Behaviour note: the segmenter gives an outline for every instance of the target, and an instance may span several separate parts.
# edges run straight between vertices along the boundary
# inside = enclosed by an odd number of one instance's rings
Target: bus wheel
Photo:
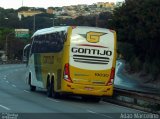
[[[82,99],[84,101],[91,102],[95,102],[97,103],[102,99],[99,97],[87,96],[83,96]]]
[[[34,86],[30,85],[30,89],[31,91],[35,91],[36,90],[36,86]]]
[[[99,97],[94,97],[90,100],[92,100],[92,102],[96,102],[96,103],[100,102],[101,98]]]
[[[48,97],[52,97],[52,93],[53,87],[50,82],[49,78],[47,78],[47,95]]]
[[[31,75],[29,75],[29,82],[28,82],[30,87],[30,91],[35,91],[36,90],[36,86],[32,86],[31,81]]]
[[[53,86],[52,90],[53,88],[52,93],[52,97],[56,99],[60,98],[60,94],[57,92],[55,92],[54,85],[54,76],[52,76],[51,80],[52,88]]]

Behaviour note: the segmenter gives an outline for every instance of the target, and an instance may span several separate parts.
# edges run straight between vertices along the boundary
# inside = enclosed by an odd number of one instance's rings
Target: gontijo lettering
[[[94,49],[84,48],[72,47],[71,51],[74,53],[86,54],[97,55],[102,55],[111,56],[112,55],[112,51],[106,50],[102,50]]]

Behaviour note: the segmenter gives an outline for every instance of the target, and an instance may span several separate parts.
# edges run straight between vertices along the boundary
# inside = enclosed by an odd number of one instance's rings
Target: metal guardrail
[[[147,101],[151,103],[153,102],[157,104],[160,104],[160,96],[154,94],[146,93],[139,92],[135,91],[131,91],[122,89],[115,88],[115,95],[119,95],[120,94],[122,96],[127,96],[135,99],[135,103],[137,99],[138,101],[138,99],[141,100]]]
[[[140,110],[149,112],[154,113],[160,114],[160,96],[158,95],[145,93],[133,91],[127,90],[116,88],[115,88],[113,97],[109,98],[105,98],[104,101],[107,101],[121,105],[133,108]]]
[[[24,62],[17,60],[10,60],[8,61],[0,61],[0,64],[20,64]]]

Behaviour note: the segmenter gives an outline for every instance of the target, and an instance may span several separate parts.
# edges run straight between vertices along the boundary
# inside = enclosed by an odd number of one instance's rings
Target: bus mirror
[[[29,55],[31,44],[27,44],[23,49],[23,62],[27,62],[29,57]]]

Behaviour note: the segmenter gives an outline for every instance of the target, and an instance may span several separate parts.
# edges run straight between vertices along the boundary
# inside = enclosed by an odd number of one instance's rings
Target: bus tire
[[[101,98],[99,97],[93,97],[92,100],[92,102],[96,102],[96,103],[100,102]]]
[[[94,102],[98,103],[101,99],[100,97],[88,96],[82,96],[82,100],[88,102]]]
[[[52,97],[52,93],[53,87],[51,84],[49,77],[47,77],[47,95],[48,97]]]
[[[53,88],[51,89],[53,89],[52,92],[52,97],[56,99],[60,98],[60,94],[57,92],[55,92],[54,83],[54,76],[52,76],[51,81],[51,83]]]
[[[28,82],[30,87],[30,91],[35,91],[36,90],[36,86],[33,86],[31,83],[31,74],[29,74],[29,81]]]
[[[30,91],[35,91],[36,90],[36,86],[34,86],[30,85]]]

